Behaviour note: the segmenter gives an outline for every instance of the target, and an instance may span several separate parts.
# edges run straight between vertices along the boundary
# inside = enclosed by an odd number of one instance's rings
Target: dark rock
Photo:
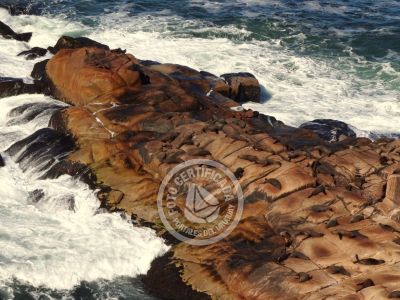
[[[88,282],[82,281],[79,286],[76,287],[71,294],[72,297],[73,295],[73,299],[77,299],[94,300],[96,299],[96,293],[93,289]]]
[[[43,48],[37,47],[33,47],[33,48],[29,50],[23,51],[17,55],[20,56],[26,56],[27,61],[28,60],[32,60],[42,56],[46,55],[47,51],[48,50]]]
[[[208,300],[212,298],[209,295],[195,291],[189,286],[184,283],[180,275],[180,268],[177,267],[172,260],[172,253],[169,252],[164,255],[155,259],[152,263],[149,271],[146,275],[142,277],[142,280],[150,294],[151,294],[161,299],[170,300],[184,300],[188,299],[197,300]]]
[[[314,132],[322,139],[329,142],[337,142],[344,138],[348,137],[352,138],[356,138],[356,133],[350,128],[348,124],[340,121],[328,119],[318,119],[313,121],[302,124],[300,128],[308,129]]]
[[[97,182],[97,178],[90,168],[78,162],[74,162],[67,159],[58,162],[51,167],[40,179],[54,179],[59,177],[63,175],[69,175],[76,179],[80,180],[87,184],[91,189],[95,189],[98,185]]]
[[[33,203],[37,203],[44,198],[45,194],[43,190],[41,189],[36,189],[30,192],[29,192],[28,196],[28,200]]]
[[[17,107],[11,110],[8,115],[11,119],[7,123],[7,125],[14,125],[23,124],[28,122],[36,118],[37,116],[47,114],[51,114],[60,109],[64,107],[64,105],[57,104],[51,103],[44,103],[38,102],[40,103],[28,103]]]
[[[39,93],[41,92],[41,88],[35,84],[28,84],[24,83],[22,79],[5,77],[0,77],[0,98],[19,95],[22,94],[27,93],[31,94],[35,93]]]
[[[68,134],[68,129],[64,118],[63,111],[64,110],[57,110],[51,117],[48,126],[53,129],[62,133],[67,134]]]
[[[140,60],[140,64],[144,66],[160,65],[160,63],[155,61],[149,60]]]
[[[91,39],[85,37],[81,37],[75,38],[67,36],[62,36],[57,42],[55,46],[53,47],[49,47],[48,49],[51,53],[56,54],[59,50],[64,49],[74,49],[86,47],[95,47],[103,49],[109,50],[109,46],[100,43]]]
[[[227,96],[236,101],[240,103],[249,102],[261,102],[260,93],[261,89],[258,81],[255,76],[249,73],[231,73],[227,74],[220,75],[226,82],[230,88]]]
[[[5,151],[11,156],[14,157],[15,161],[20,164],[21,168],[26,171],[29,168],[34,168],[38,171],[44,171],[52,165],[66,157],[68,153],[75,149],[75,144],[73,139],[69,136],[68,136],[49,128],[45,128],[39,130],[33,134],[22,140],[15,143]]]
[[[4,167],[5,165],[5,163],[3,158],[0,154],[0,167]]]
[[[32,33],[17,33],[12,30],[9,26],[4,23],[0,21],[0,35],[7,39],[14,39],[20,41],[28,42],[31,38],[32,37]]]
[[[70,211],[74,211],[75,213],[76,206],[75,199],[73,195],[63,195],[59,201],[63,203],[65,208],[69,210]]]
[[[54,86],[52,82],[49,78],[46,71],[46,66],[49,59],[38,62],[38,63],[35,64],[33,69],[31,73],[31,77],[35,80],[35,85],[41,92],[42,93],[48,95],[53,95],[54,90],[55,90]]]
[[[4,77],[0,77],[0,97],[7,97],[20,94],[20,91],[23,89],[24,83],[21,79]]]
[[[115,49],[112,49],[111,51],[112,53],[121,54],[125,54],[126,52],[126,50],[119,48]]]
[[[49,60],[49,59],[38,62],[38,63],[35,64],[33,69],[31,73],[31,77],[37,80],[41,80],[43,78],[47,76],[46,71],[46,65]]]

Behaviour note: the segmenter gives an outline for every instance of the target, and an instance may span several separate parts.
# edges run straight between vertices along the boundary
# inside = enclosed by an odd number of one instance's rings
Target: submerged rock
[[[30,192],[29,191],[28,197],[28,201],[32,202],[33,203],[37,203],[44,198],[45,194],[45,192],[41,189],[36,189]]]
[[[198,292],[194,290],[189,286],[182,282],[180,275],[182,269],[175,265],[172,253],[168,252],[162,256],[157,258],[152,262],[151,267],[147,274],[141,278],[142,280],[151,294],[161,299],[188,300],[186,299],[199,300],[211,300],[211,297],[207,294]]]
[[[24,104],[15,108],[10,111],[8,115],[10,119],[7,123],[8,126],[14,125],[23,124],[28,122],[36,118],[36,117],[48,114],[51,114],[60,109],[66,106],[52,103],[45,103],[39,102],[37,103],[30,103]]]
[[[32,60],[42,56],[46,55],[47,51],[48,50],[43,48],[37,47],[33,47],[32,49],[20,52],[18,55],[19,56],[25,56],[27,60]]]
[[[300,125],[300,128],[308,129],[316,133],[321,138],[326,141],[331,142],[337,142],[348,137],[352,138],[356,138],[356,133],[351,129],[349,125],[343,122],[335,120],[327,119],[317,119]]]
[[[78,162],[74,162],[67,159],[65,159],[56,163],[49,169],[45,173],[41,178],[44,179],[55,179],[63,175],[69,175],[74,178],[80,180],[89,185],[89,187],[93,189],[97,187],[97,179],[95,175],[90,168]]]
[[[35,64],[33,69],[30,76],[36,80],[41,80],[46,77],[47,77],[46,70],[46,66],[49,59],[43,61],[41,61]]]
[[[259,83],[255,76],[249,73],[231,73],[227,74],[220,75],[228,84],[230,88],[227,96],[240,103],[249,102],[257,102],[257,103],[261,101],[260,94],[261,92]]]
[[[54,92],[54,88],[52,82],[50,81],[46,72],[46,67],[49,60],[49,59],[38,62],[38,63],[35,64],[33,69],[31,73],[31,76],[34,80],[35,85],[40,92],[46,95],[52,95]]]
[[[4,23],[0,21],[0,35],[7,39],[14,39],[20,41],[28,42],[31,38],[32,37],[32,33],[17,33],[12,30],[9,26]]]

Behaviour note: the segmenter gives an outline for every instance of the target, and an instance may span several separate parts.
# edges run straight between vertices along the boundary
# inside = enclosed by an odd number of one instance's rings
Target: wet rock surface
[[[31,39],[32,35],[32,33],[17,33],[12,30],[8,25],[0,21],[0,35],[7,39],[14,39],[14,40],[27,42]]]
[[[107,50],[109,50],[108,46],[95,41],[88,38],[84,37],[73,38],[68,36],[62,36],[57,42],[55,46],[48,49],[52,54],[55,54],[62,49],[74,49],[86,47],[95,47]]]
[[[240,103],[249,102],[260,102],[260,86],[258,81],[255,76],[249,73],[231,73],[227,74],[220,75],[226,81],[229,86],[229,91],[226,96],[231,98]]]
[[[356,133],[351,129],[349,125],[343,122],[335,120],[327,119],[317,119],[300,125],[300,128],[304,128],[312,131],[318,134],[318,136],[326,141],[331,142],[337,142],[344,139],[349,138],[356,138]]]
[[[37,86],[33,84],[28,84],[24,83],[22,79],[6,77],[0,77],[0,98],[1,98],[18,95],[26,93],[30,93],[31,94],[36,93],[40,93],[40,88]]]
[[[49,128],[45,128],[39,130],[33,134],[22,140],[15,143],[6,150],[6,153],[13,157],[16,162],[20,164],[21,168],[24,170],[31,168],[35,168],[38,172],[46,170],[54,164],[61,160],[62,161],[69,153],[75,149],[75,144],[72,138]]]
[[[37,47],[33,47],[33,48],[22,52],[17,55],[20,56],[26,56],[24,57],[28,60],[32,60],[43,56],[46,55],[47,51],[48,50],[43,48]]]
[[[47,77],[42,83],[52,95],[72,105],[56,112],[50,123],[52,129],[40,131],[11,147],[8,152],[23,163],[26,157],[41,156],[39,149],[49,149],[48,156],[67,158],[60,164],[55,163],[46,176],[53,178],[65,173],[74,175],[91,174],[87,181],[103,188],[98,196],[109,210],[124,211],[133,218],[165,235],[157,210],[156,197],[162,178],[179,163],[196,158],[206,158],[220,162],[237,174],[245,196],[245,204],[242,219],[234,231],[220,242],[207,246],[197,247],[174,241],[170,253],[156,260],[147,276],[143,278],[154,294],[165,299],[309,299],[347,298],[356,299],[395,297],[400,277],[400,141],[393,139],[380,139],[374,142],[364,138],[357,138],[340,123],[317,122],[319,127],[292,128],[275,119],[241,107],[238,101],[256,100],[255,78],[242,75],[225,76],[225,81],[210,73],[197,71],[185,66],[142,61],[123,51],[111,51],[103,45],[96,48],[96,43],[68,38],[52,59],[36,67],[37,81]],[[243,77],[251,88],[242,90]]]

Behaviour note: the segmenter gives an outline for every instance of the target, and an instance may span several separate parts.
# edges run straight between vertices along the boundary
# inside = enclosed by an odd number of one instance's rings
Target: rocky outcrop
[[[300,128],[304,128],[312,131],[318,134],[319,137],[329,142],[336,142],[350,137],[355,138],[357,134],[351,129],[349,125],[343,122],[335,120],[327,119],[317,119],[300,125]]]
[[[43,48],[37,47],[33,47],[33,48],[22,52],[17,55],[20,56],[26,56],[24,57],[28,60],[32,60],[43,56],[46,55],[47,51],[48,50]]]
[[[363,299],[382,298],[396,295],[400,274],[400,213],[398,208],[400,161],[400,140],[383,139],[373,142],[367,139],[348,137],[328,142],[311,130],[290,127],[272,118],[241,107],[235,100],[228,97],[231,86],[211,74],[194,70],[184,66],[143,61],[121,51],[111,51],[105,48],[87,47],[74,49],[61,49],[45,66],[46,75],[53,85],[53,92],[56,97],[72,105],[53,116],[51,123],[54,130],[72,135],[76,145],[68,155],[68,161],[79,166],[88,166],[93,174],[93,184],[104,187],[99,196],[109,208],[126,211],[138,224],[149,224],[165,237],[167,233],[158,216],[156,195],[161,181],[170,170],[181,162],[196,158],[209,158],[224,164],[238,176],[245,198],[245,204],[242,219],[232,233],[221,241],[208,246],[193,246],[175,240],[169,254],[155,261],[145,281],[153,285],[152,291],[160,297],[168,299],[269,299]]]
[[[28,42],[31,38],[32,37],[32,33],[17,33],[12,30],[9,26],[4,23],[0,21],[0,35],[7,39],[14,39],[20,41]]]
[[[95,41],[88,38],[84,37],[73,38],[68,36],[62,36],[57,42],[55,46],[53,47],[49,47],[48,50],[53,54],[55,54],[62,49],[76,49],[86,47],[94,47],[102,49],[109,50],[108,46]]]
[[[0,154],[0,168],[5,166],[5,163],[3,158]]]
[[[26,93],[40,93],[42,89],[38,86],[34,84],[28,84],[24,83],[22,79],[15,78],[1,77],[0,78],[0,98],[6,97],[13,96]]]
[[[261,102],[260,93],[260,86],[258,81],[255,76],[249,73],[231,73],[227,74],[220,75],[226,81],[229,86],[229,90],[226,96],[231,98],[240,103],[249,102]]]

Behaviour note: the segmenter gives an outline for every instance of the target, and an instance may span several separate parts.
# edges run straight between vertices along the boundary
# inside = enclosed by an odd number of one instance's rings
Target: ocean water
[[[331,118],[346,122],[365,133],[387,134],[400,133],[400,128],[396,119],[400,112],[400,2],[391,0],[376,1],[360,0],[304,0],[139,0],[114,1],[106,0],[46,0],[42,1],[0,0],[2,4],[11,3],[28,7],[27,12],[36,15],[6,18],[16,29],[33,31],[35,35],[31,45],[49,46],[63,33],[75,36],[85,35],[115,47],[123,48],[140,58],[184,64],[200,70],[206,70],[219,75],[226,72],[245,71],[254,73],[265,88],[263,104],[246,104],[247,107],[272,115],[290,125],[297,126],[304,122],[319,118]]]
[[[249,103],[244,106],[273,116],[294,127],[316,118],[329,118],[343,121],[355,127],[360,135],[399,135],[400,93],[400,1],[332,0],[142,0],[0,0],[0,5],[12,4],[24,8],[24,14],[15,16],[0,8],[0,20],[8,24],[17,32],[33,31],[33,37],[29,44],[0,38],[0,76],[20,77],[29,82],[29,74],[35,62],[15,55],[34,46],[46,47],[55,44],[60,35],[87,36],[112,47],[125,49],[139,58],[182,64],[218,75],[229,72],[246,71],[256,75],[263,87],[263,100],[261,104]],[[117,215],[97,213],[99,204],[88,187],[66,176],[55,180],[39,181],[34,169],[23,172],[11,157],[5,156],[7,167],[0,169],[0,293],[0,299],[79,299],[86,295],[84,299],[151,299],[144,291],[136,275],[146,273],[152,259],[167,250],[166,246],[151,230],[136,228]],[[56,101],[40,95],[23,95],[0,100],[0,150],[4,151],[11,143],[47,126],[48,113],[22,124],[9,125],[11,108],[30,102],[52,103]],[[39,187],[45,190],[45,199],[37,204],[29,202],[29,193]],[[77,209],[71,212],[62,200],[74,195]]]

